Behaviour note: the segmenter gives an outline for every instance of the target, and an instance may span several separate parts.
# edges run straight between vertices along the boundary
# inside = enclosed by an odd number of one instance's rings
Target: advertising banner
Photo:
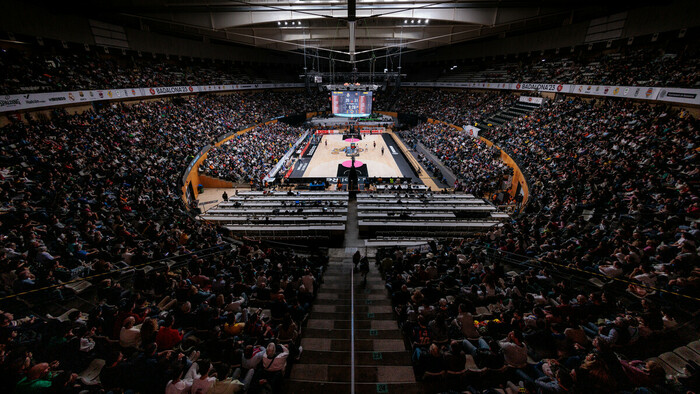
[[[0,112],[8,112],[108,100],[137,99],[147,97],[215,92],[264,89],[297,88],[305,87],[303,83],[269,83],[265,84],[231,84],[192,86],[154,87],[86,90],[63,92],[26,93],[0,96]],[[401,85],[408,87],[420,87],[533,91],[575,94],[592,96],[615,97],[644,100],[650,100],[681,104],[700,105],[700,89],[657,87],[603,85],[579,85],[536,83],[472,82],[405,82]],[[371,109],[371,102],[368,97],[362,104],[365,110]]]
[[[543,98],[539,97],[524,96],[520,96],[519,98],[519,102],[529,103],[534,104],[541,105],[543,101]]]
[[[67,105],[75,103],[85,103],[104,100],[114,100],[182,94],[192,94],[202,92],[227,91],[261,89],[296,88],[304,87],[304,83],[278,83],[276,84],[250,84],[228,85],[186,86],[162,87],[129,88],[113,89],[85,90],[66,92],[28,93],[0,96],[0,112],[6,112],[48,107]]]
[[[474,126],[469,125],[465,125],[464,124],[463,129],[467,134],[468,135],[473,138],[478,138],[478,133],[480,130],[480,129]]]
[[[535,83],[515,83],[515,90],[541,91],[542,92],[567,93],[571,90],[571,85],[559,84]]]
[[[669,102],[689,104],[700,105],[700,89],[669,88],[657,88],[659,89],[657,100]]]

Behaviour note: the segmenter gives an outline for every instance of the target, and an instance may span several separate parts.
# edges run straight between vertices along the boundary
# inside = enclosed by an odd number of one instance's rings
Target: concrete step
[[[351,373],[350,368],[346,365],[310,364],[299,364],[298,367],[293,369],[290,375],[290,380],[325,382],[351,382]],[[410,383],[415,382],[414,372],[412,366],[355,366],[355,382]],[[318,361],[325,361],[323,358]]]
[[[351,294],[347,293],[319,292],[317,296],[317,300],[326,299],[344,299],[351,300]],[[355,301],[360,300],[363,302],[368,299],[373,300],[383,300],[387,299],[386,294],[365,294],[363,290],[355,293]]]
[[[366,284],[361,284],[361,275],[352,271],[351,257],[356,248],[330,250],[331,261],[326,270],[308,320],[302,332],[301,344],[304,349],[300,360],[294,364],[289,378],[285,383],[285,392],[290,393],[351,393],[352,365],[353,359],[355,366],[354,374],[355,379],[354,392],[359,393],[424,393],[424,386],[416,382],[409,352],[397,324],[385,282],[375,268],[371,267]]]
[[[330,273],[328,274],[324,274],[323,279],[324,283],[330,283],[342,281],[350,281],[349,273],[342,275],[337,275],[334,273]],[[368,274],[367,283],[377,284],[383,284],[387,283],[380,277],[370,277]],[[354,278],[356,283],[362,280],[359,275]]]
[[[313,318],[308,320],[307,324],[307,328],[322,329],[351,329],[351,320],[345,320],[315,319]],[[394,319],[386,320],[379,320],[373,319],[371,320],[355,320],[355,329],[398,330],[398,325]]]
[[[356,352],[398,352],[403,351],[408,353],[405,347],[405,342],[401,339],[384,339],[380,340],[368,339],[355,339],[355,348]],[[307,350],[314,351],[330,351],[349,352],[351,348],[351,343],[350,339],[314,338],[304,337],[301,342],[304,352]]]
[[[354,331],[356,339],[402,339],[403,337],[400,331],[396,327],[392,329],[355,329]],[[302,334],[306,337],[313,338],[350,339],[352,330],[348,329],[340,329],[330,328],[328,329],[314,328],[307,327]]]
[[[411,365],[411,361],[410,356],[404,348],[398,351],[380,352],[355,352],[355,365],[371,366],[382,365],[388,366],[393,365],[403,366]],[[320,351],[304,349],[301,359],[297,362],[302,363],[318,364],[320,360],[330,365],[351,365],[351,353],[346,351]]]
[[[369,312],[365,313],[355,313],[355,321],[357,322],[365,320],[394,320],[395,318],[393,312],[387,313],[380,313]],[[342,312],[314,312],[310,317],[314,319],[325,319],[329,320],[342,319],[346,319],[349,317],[348,313]]]
[[[352,300],[348,298],[339,299],[335,299],[317,298],[314,303],[317,305],[351,305]],[[355,300],[355,304],[366,305],[391,305],[390,300],[386,299],[371,299]]]
[[[370,304],[360,305],[355,304],[355,314],[362,313],[393,313],[393,308],[389,305],[374,305]],[[329,305],[315,304],[312,308],[312,313],[309,317],[314,318],[313,312],[320,312],[325,313],[330,312],[341,313],[345,313],[349,315],[351,308],[349,305]]]
[[[291,380],[286,383],[285,392],[292,394],[326,394],[330,393],[337,394],[347,394],[351,392],[350,387],[350,383],[326,382],[320,382]],[[355,393],[360,394],[377,394],[381,393],[392,394],[417,394],[425,392],[422,383],[355,383]]]
[[[356,293],[373,294],[383,294],[387,295],[387,291],[383,283],[367,283],[367,285],[363,287],[363,286],[355,280]],[[322,290],[327,293],[342,293],[342,290],[348,290],[348,295],[352,285],[349,280],[346,282],[325,282],[319,287],[319,291]]]

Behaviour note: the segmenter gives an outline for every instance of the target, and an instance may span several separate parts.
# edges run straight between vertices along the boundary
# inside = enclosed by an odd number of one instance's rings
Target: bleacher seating
[[[200,218],[224,227],[237,236],[256,237],[263,237],[280,240],[300,240],[305,238],[309,240],[324,240],[330,243],[342,240],[347,219],[348,205],[348,192],[315,191],[281,192],[261,192],[251,191],[239,193],[206,212]]]
[[[494,114],[490,117],[482,121],[482,127],[495,127],[504,125],[513,119],[521,117],[529,114],[539,107],[540,105],[522,102],[518,102],[511,106],[506,108]]]
[[[495,207],[482,199],[476,198],[470,194],[397,193],[383,193],[374,192],[357,194],[358,220],[360,234],[365,237],[390,236],[402,236],[459,237],[474,232],[485,231],[495,226],[502,226],[501,221],[508,218],[507,214],[499,213]]]

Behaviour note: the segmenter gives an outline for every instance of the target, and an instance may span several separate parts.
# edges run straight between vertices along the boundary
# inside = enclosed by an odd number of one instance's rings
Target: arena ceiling
[[[350,61],[354,54],[358,60],[366,59],[388,49],[420,50],[467,41],[549,28],[569,24],[581,19],[605,15],[649,2],[557,0],[533,1],[511,0],[429,1],[379,0],[265,0],[243,1],[215,0],[106,0],[91,3],[87,9],[108,18],[120,18],[138,22],[141,28],[196,36],[283,51],[295,51],[312,50],[340,61]]]

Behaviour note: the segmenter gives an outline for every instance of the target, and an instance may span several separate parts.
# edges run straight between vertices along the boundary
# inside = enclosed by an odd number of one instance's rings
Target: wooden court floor
[[[341,150],[350,146],[350,142],[343,141],[342,134],[336,134],[332,135],[323,135],[319,145],[316,150],[303,176],[308,177],[327,178],[332,177],[336,177],[338,173],[338,165],[351,159]],[[363,135],[363,139],[356,143],[361,151],[355,160],[367,164],[368,177],[403,177],[402,173],[393,158],[381,135],[375,134],[371,135]],[[380,151],[384,148],[384,154]]]

